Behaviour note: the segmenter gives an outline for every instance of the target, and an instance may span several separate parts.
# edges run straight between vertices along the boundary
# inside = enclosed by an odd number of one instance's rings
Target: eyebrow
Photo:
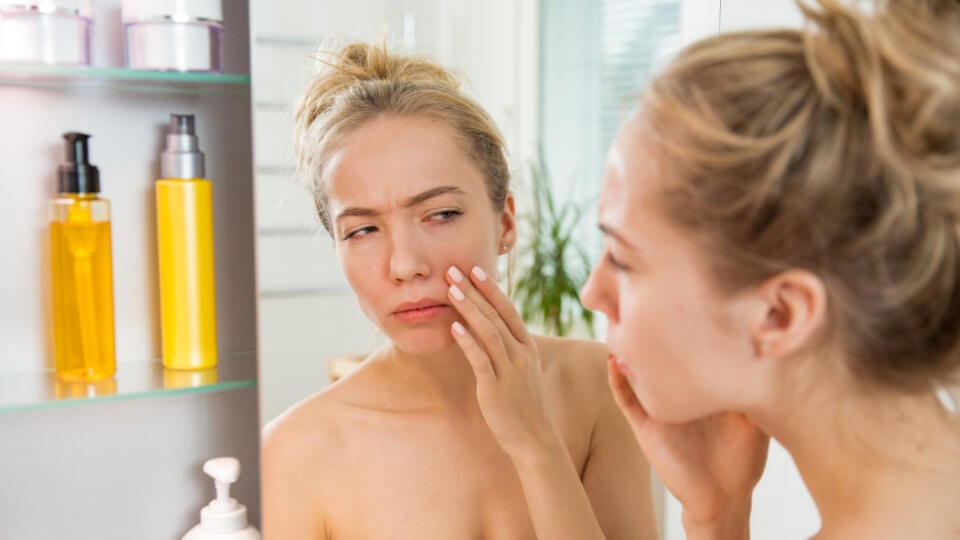
[[[440,186],[428,190],[408,198],[402,205],[405,208],[413,207],[421,204],[429,200],[447,194],[467,195],[462,189],[456,186]],[[336,219],[338,221],[342,218],[351,216],[368,217],[373,217],[377,216],[381,213],[375,209],[360,207],[348,207],[337,214]]]
[[[598,226],[599,230],[606,236],[612,237],[618,242],[632,249],[636,249],[627,239],[607,225],[600,223]]]

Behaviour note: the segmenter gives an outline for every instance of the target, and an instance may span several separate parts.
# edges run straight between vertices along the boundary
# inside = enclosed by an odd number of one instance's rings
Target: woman
[[[483,337],[491,329],[464,274],[484,277],[485,292],[498,300],[510,322],[520,319],[494,284],[497,258],[510,252],[516,240],[514,205],[501,137],[487,114],[460,90],[451,73],[425,60],[388,54],[383,48],[357,43],[345,47],[309,87],[296,115],[301,169],[310,176],[319,217],[334,241],[339,261],[363,311],[389,339],[389,344],[369,356],[356,372],[286,412],[265,429],[262,459],[264,532],[267,538],[369,538],[374,539],[545,538],[533,523],[543,509],[526,502],[542,500],[540,474],[519,476],[514,462],[521,458],[538,471],[558,471],[573,499],[571,522],[598,524],[609,538],[655,538],[648,468],[606,385],[604,346],[590,342],[522,335],[536,376],[512,387],[526,400],[518,410],[526,421],[516,440],[495,438],[491,429],[510,435],[510,424],[487,426],[498,406],[478,383],[455,338],[468,331]],[[530,426],[536,427],[538,454],[528,456]]]
[[[878,2],[869,16],[834,0],[820,0],[816,9],[801,4],[809,23],[804,31],[781,30],[735,33],[687,47],[651,84],[636,115],[623,127],[609,155],[598,213],[606,251],[581,294],[585,304],[608,317],[609,382],[642,450],[669,490],[682,502],[688,538],[746,538],[751,492],[763,468],[768,433],[790,451],[820,511],[822,539],[960,539],[960,424],[955,401],[945,389],[956,384],[960,362],[960,11],[955,1]],[[513,375],[497,353],[483,353],[471,360],[480,377],[492,364],[500,378]],[[562,523],[549,538],[601,538],[601,534],[564,535]],[[561,500],[562,484],[543,491]]]

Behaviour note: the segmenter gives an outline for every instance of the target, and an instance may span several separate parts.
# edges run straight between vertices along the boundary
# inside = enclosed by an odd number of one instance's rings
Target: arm
[[[542,370],[538,348],[519,315],[502,292],[489,280],[471,273],[471,282],[453,273],[447,273],[452,286],[448,297],[464,319],[469,330],[455,322],[451,332],[472,367],[477,380],[477,399],[484,418],[502,448],[512,459],[521,482],[532,521],[538,538],[582,540],[603,539],[604,535],[570,456],[548,417],[542,394]],[[634,501],[622,501],[625,506]]]
[[[619,410],[606,383],[604,355],[591,362],[591,374],[596,381],[596,385],[592,387],[592,399],[599,401],[599,411],[591,440],[590,451],[583,474],[583,483],[598,519],[607,537],[612,539],[627,538],[632,539],[653,540],[657,539],[657,532],[649,465],[634,438],[629,425]]]
[[[552,442],[544,441],[540,447],[523,454],[511,455],[519,475],[537,538],[581,540],[599,540],[607,538],[601,528],[579,476],[565,447],[557,436]]]
[[[588,386],[585,390],[570,389],[569,395],[598,404],[596,416],[593,422],[589,449],[581,481],[560,439],[526,457],[518,456],[515,460],[538,535],[542,538],[593,538],[655,540],[657,535],[648,464],[632,436],[629,426],[618,410],[604,379],[603,362],[600,358],[587,358],[587,368],[575,378],[577,384]]]

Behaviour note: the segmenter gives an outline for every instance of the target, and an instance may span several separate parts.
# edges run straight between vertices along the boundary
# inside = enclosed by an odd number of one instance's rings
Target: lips
[[[432,299],[424,299],[416,301],[400,304],[392,313],[393,317],[405,324],[415,324],[428,323],[439,319],[452,309],[448,304]]]
[[[413,302],[409,302],[401,304],[392,312],[395,314],[401,314],[401,313],[440,307],[447,307],[446,303],[430,299],[424,299]]]

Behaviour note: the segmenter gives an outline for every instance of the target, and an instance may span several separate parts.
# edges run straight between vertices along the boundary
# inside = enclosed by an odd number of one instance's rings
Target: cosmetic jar
[[[93,20],[92,0],[0,0],[0,61],[58,65],[91,65],[91,36]]]
[[[221,0],[123,0],[121,6],[126,66],[133,69],[190,72],[221,72],[223,51],[223,23]]]

